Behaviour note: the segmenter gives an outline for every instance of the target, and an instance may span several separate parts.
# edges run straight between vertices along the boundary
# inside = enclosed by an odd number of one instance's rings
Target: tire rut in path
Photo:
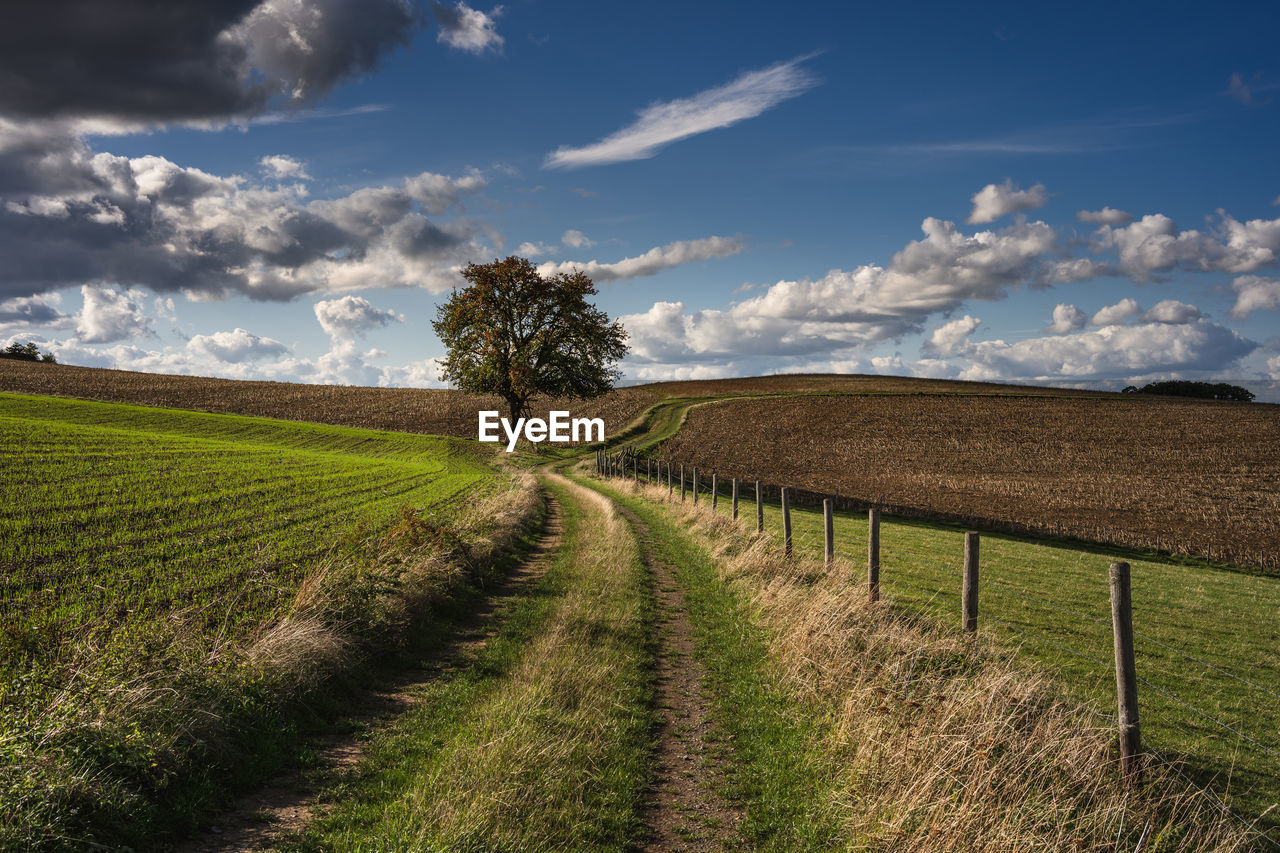
[[[418,702],[417,689],[461,665],[495,635],[501,623],[504,605],[520,590],[543,575],[561,543],[563,531],[561,510],[555,496],[546,492],[547,514],[542,530],[530,554],[490,588],[476,607],[454,625],[449,638],[439,646],[421,668],[407,670],[385,687],[369,694],[350,716],[364,728],[383,725]],[[178,853],[221,853],[272,850],[275,838],[304,829],[314,815],[317,807],[316,791],[309,789],[297,773],[282,773],[241,797],[215,820],[210,830],[177,846]],[[365,738],[347,735],[328,739],[317,748],[319,765],[333,772],[354,768],[365,756],[368,744]]]
[[[656,753],[657,777],[645,817],[650,833],[637,849],[648,851],[709,851],[739,849],[744,845],[736,828],[743,814],[721,796],[726,782],[726,747],[711,740],[714,729],[710,705],[701,687],[706,673],[694,654],[695,642],[686,604],[673,566],[655,555],[648,527],[635,513],[614,502],[635,532],[643,560],[653,574],[658,612],[658,645],[656,661],[656,706],[659,717]]]

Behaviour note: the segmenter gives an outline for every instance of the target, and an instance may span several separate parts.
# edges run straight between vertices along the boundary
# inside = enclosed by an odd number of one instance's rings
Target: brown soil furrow
[[[351,716],[358,730],[365,731],[387,724],[391,719],[416,704],[420,688],[474,655],[500,627],[505,607],[516,592],[544,575],[562,540],[562,514],[557,500],[548,494],[546,522],[534,548],[524,560],[489,590],[480,604],[457,626],[449,640],[440,647],[425,667],[403,672],[391,685],[370,694]],[[304,829],[318,806],[315,790],[308,786],[300,773],[292,772],[277,776],[243,796],[215,820],[209,831],[177,847],[183,853],[203,853],[271,850],[275,838]],[[367,738],[354,735],[331,738],[317,747],[318,765],[333,773],[353,768],[364,758],[367,750]]]
[[[724,799],[726,760],[723,749],[713,742],[714,727],[709,702],[702,688],[706,673],[694,654],[694,638],[684,597],[675,574],[676,567],[654,556],[647,526],[634,513],[618,506],[636,532],[644,562],[653,573],[659,614],[655,701],[659,717],[656,753],[657,775],[646,816],[649,835],[639,849],[651,851],[705,851],[737,849],[743,845],[736,829],[742,812]]]

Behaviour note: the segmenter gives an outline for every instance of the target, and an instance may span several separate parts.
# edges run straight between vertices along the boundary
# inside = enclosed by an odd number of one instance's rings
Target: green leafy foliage
[[[456,292],[440,306],[433,327],[448,350],[441,374],[463,392],[498,394],[507,403],[511,420],[526,415],[530,398],[539,395],[588,399],[608,392],[620,375],[614,364],[627,353],[625,329],[586,300],[597,292],[592,280],[578,270],[543,278],[529,260],[512,256],[489,264],[470,264],[461,272],[471,285]]]
[[[1194,381],[1162,381],[1147,384],[1140,388],[1132,385],[1124,387],[1123,393],[1136,393],[1233,401],[1250,402],[1256,396],[1246,388],[1226,383],[1213,383]]]
[[[22,345],[15,341],[0,351],[0,358],[49,363],[56,363],[55,357],[50,353],[41,353],[33,341]]]

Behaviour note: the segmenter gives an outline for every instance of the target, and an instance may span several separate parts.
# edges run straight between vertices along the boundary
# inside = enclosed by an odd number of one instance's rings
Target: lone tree
[[[463,392],[496,394],[506,401],[511,421],[528,415],[528,401],[535,395],[593,398],[609,391],[620,375],[614,364],[627,353],[625,329],[586,300],[597,292],[592,280],[579,270],[543,278],[529,260],[513,256],[486,264],[469,264],[461,273],[471,284],[457,291],[440,307],[433,328],[448,350],[441,376]]]

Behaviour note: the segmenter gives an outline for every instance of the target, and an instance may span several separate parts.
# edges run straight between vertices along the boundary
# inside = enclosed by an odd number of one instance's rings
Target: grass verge
[[[787,807],[786,797],[808,803],[812,813],[798,820],[834,827],[782,843],[757,834],[760,846],[889,850],[1250,850],[1249,835],[1206,796],[1190,789],[1161,767],[1153,767],[1142,791],[1125,790],[1117,779],[1114,731],[1079,704],[1063,699],[1059,685],[998,643],[966,641],[955,629],[892,604],[869,605],[859,570],[843,560],[827,571],[818,560],[783,558],[771,537],[751,534],[707,506],[669,501],[666,489],[614,483],[626,502],[644,516],[646,502],[661,504],[667,532],[693,531],[705,553],[714,556],[715,577],[705,579],[707,559],[689,553],[682,578],[705,578],[689,584],[690,607],[700,606],[699,585],[721,583],[750,613],[764,644],[763,670],[790,700],[791,723],[803,742],[787,757],[765,742],[757,759],[741,740],[741,728],[758,725],[771,701],[716,683],[717,702],[743,765],[760,780],[778,772],[768,761],[797,761],[795,754],[807,756],[802,793],[769,792],[765,783],[748,803],[748,817]],[[716,659],[736,652],[707,629],[708,670],[723,671]],[[754,633],[737,620],[740,646],[749,648]]]
[[[984,532],[981,542],[980,631],[1008,647],[1017,648],[1027,661],[1051,671],[1071,698],[1114,720],[1115,694],[1107,567],[1114,558],[1129,560],[1132,568],[1137,669],[1144,740],[1148,747],[1180,758],[1180,771],[1213,791],[1241,815],[1260,818],[1260,826],[1274,838],[1280,838],[1280,660],[1274,651],[1280,644],[1280,579],[1187,565],[1168,559],[1146,559],[1093,546],[1071,546]],[[881,586],[900,608],[953,626],[959,624],[963,527],[885,517],[881,525]],[[866,513],[837,512],[833,521],[837,556],[851,565],[865,564],[867,533]],[[795,554],[815,558],[823,553],[822,512],[808,506],[791,511]],[[765,502],[765,529],[776,549],[782,541],[782,519],[778,504]],[[754,497],[749,485],[743,495],[743,525],[754,528]],[[729,516],[731,504],[721,495],[718,508],[721,516]]]

